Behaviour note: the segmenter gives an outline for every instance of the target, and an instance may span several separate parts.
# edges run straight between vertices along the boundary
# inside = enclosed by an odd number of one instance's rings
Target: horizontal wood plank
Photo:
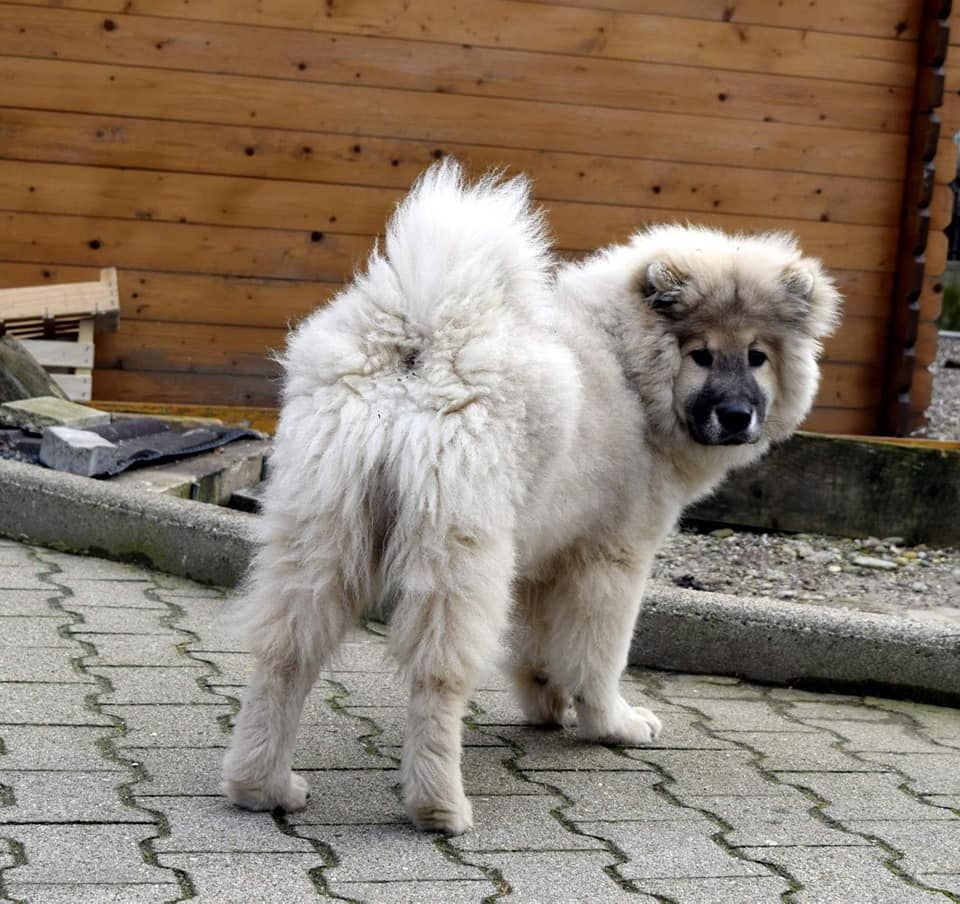
[[[718,210],[750,216],[781,209],[794,218],[871,225],[891,224],[899,218],[901,182],[878,172],[874,178],[793,173],[786,179],[782,173],[733,166],[605,157],[554,152],[384,139],[355,139],[340,135],[167,122],[129,118],[0,108],[0,154],[20,161],[45,161],[179,172],[185,177],[198,173],[297,182],[293,188],[276,187],[277,193],[304,192],[314,205],[323,205],[302,183],[313,182],[404,190],[423,169],[445,153],[459,157],[475,172],[498,166],[530,174],[538,197],[547,200],[572,200],[645,207],[696,214]],[[38,179],[23,179],[20,188],[37,187]],[[222,192],[233,191],[231,183],[220,183]]]
[[[208,404],[272,407],[278,404],[279,380],[271,375],[250,375],[98,369],[94,371],[94,396],[119,402],[165,402],[179,404],[197,404],[200,400]],[[879,404],[879,375],[876,369],[865,365],[827,364],[823,368],[823,377],[816,404],[820,407],[849,410],[875,410]]]
[[[15,5],[5,7],[0,24],[0,35],[10,34],[17,56],[22,56],[286,79],[298,82],[318,82],[440,92],[457,95],[497,97],[714,117],[797,123],[813,126],[906,132],[912,103],[912,88],[738,72],[624,60],[601,59],[436,43],[426,46],[422,42],[360,35],[333,35],[301,29],[285,29],[282,40],[265,40],[262,27],[207,22],[201,30],[190,20],[119,14],[106,21],[102,13]]]
[[[182,18],[206,22],[239,23],[288,29],[307,29],[337,34],[375,36],[596,57],[812,77],[906,87],[913,83],[916,53],[913,41],[812,31],[802,27],[787,28],[609,10],[501,0],[487,0],[482,4],[461,0],[440,4],[424,0],[353,0],[348,4],[328,4],[320,14],[315,5],[294,0],[276,0],[268,4],[255,0],[136,0],[135,9],[140,14]],[[119,13],[129,11],[127,0],[57,0],[67,8]],[[26,0],[34,5],[44,5],[46,0]]]
[[[340,282],[327,283],[158,272],[132,269],[121,272],[119,283],[123,319],[141,319],[185,323],[216,323],[225,325],[279,327],[296,322],[311,311],[327,302],[342,287]],[[885,318],[889,315],[892,274],[866,271],[833,270],[832,274],[844,296],[843,313],[845,317]],[[87,280],[97,272],[94,268],[36,263],[0,262],[0,288]],[[935,280],[931,279],[929,291],[932,297]],[[933,307],[923,309],[929,317]]]
[[[603,10],[611,10],[705,19],[736,24],[761,25],[892,38],[904,41],[917,40],[922,8],[915,0],[846,0],[842,3],[812,3],[808,0],[712,0],[533,0],[539,2]]]
[[[296,84],[276,80],[0,56],[0,83],[4,83],[4,102],[10,106],[153,117],[160,119],[338,132],[356,136],[368,134],[445,142],[461,142],[531,149],[547,146],[559,151],[627,157],[643,157],[852,176],[875,172],[903,172],[907,144],[904,135],[843,129],[818,129],[813,137],[808,127],[778,123],[714,120],[706,130],[700,117],[669,113],[643,114],[625,110],[349,86]]]
[[[94,360],[94,344],[87,342],[59,341],[50,340],[24,339],[20,342],[43,367],[54,367],[89,368],[93,366]]]

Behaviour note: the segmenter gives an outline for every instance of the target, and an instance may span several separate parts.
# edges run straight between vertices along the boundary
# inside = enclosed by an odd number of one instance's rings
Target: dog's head
[[[701,445],[743,445],[783,439],[797,427],[812,405],[818,382],[819,340],[835,327],[841,297],[817,260],[803,257],[792,237],[777,233],[754,236],[732,235],[700,228],[659,227],[637,236],[632,247],[644,253],[635,273],[634,291],[641,305],[659,368],[668,365],[672,378],[669,395],[656,384],[666,376],[662,372],[645,375],[644,396],[658,395],[661,417],[673,417],[675,426]]]

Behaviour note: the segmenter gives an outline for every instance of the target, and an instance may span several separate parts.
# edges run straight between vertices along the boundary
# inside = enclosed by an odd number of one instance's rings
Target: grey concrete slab
[[[36,562],[25,562],[14,564],[0,564],[0,593],[7,590],[43,590],[52,594],[56,594],[56,589],[39,576],[42,571],[46,570],[43,565]]]
[[[174,884],[104,884],[78,883],[58,884],[44,883],[30,884],[11,882],[10,893],[14,898],[42,904],[76,904],[81,901],[85,904],[162,904],[177,899],[182,893],[180,887]]]
[[[721,901],[739,904],[764,904],[786,900],[782,897],[789,889],[788,883],[778,876],[754,876],[749,878],[737,877],[685,878],[671,879],[645,879],[635,880],[635,884],[642,891],[687,904],[716,904]]]
[[[59,598],[56,588],[50,587],[46,589],[21,590],[0,589],[0,616],[47,617],[63,617],[63,613],[52,606],[48,601],[51,597]]]
[[[169,834],[154,841],[153,846],[156,852],[245,853],[311,853],[313,849],[309,842],[283,832],[269,812],[256,813],[238,809],[221,796],[209,797],[196,796],[152,797],[147,801],[150,807],[163,813],[167,823]]]
[[[131,747],[123,749],[123,756],[137,766],[142,767],[145,773],[133,787],[136,798],[144,801],[147,806],[154,807],[151,797],[166,797],[215,796],[220,793],[221,765],[224,753],[224,748],[174,748]]]
[[[101,581],[109,580],[141,582],[154,573],[149,570],[137,565],[96,556],[77,555],[70,552],[62,552],[40,546],[33,547],[40,569],[47,570],[54,566],[56,573],[50,576],[55,582],[60,574],[72,585],[81,585],[88,580]]]
[[[899,772],[908,783],[911,790],[918,794],[927,795],[942,794],[960,796],[960,772],[957,754],[948,752],[936,753],[906,753],[877,751],[859,754],[862,758],[876,765],[878,769],[885,769]]]
[[[155,823],[154,817],[122,802],[118,789],[120,785],[131,781],[130,772],[28,771],[9,772],[2,769],[4,762],[0,758],[0,783],[12,789],[14,800],[13,806],[0,807],[0,821],[13,825],[24,823],[82,822]]]
[[[960,875],[960,817],[945,811],[940,811],[945,818],[937,821],[890,818],[843,820],[846,826],[856,831],[882,839],[903,855],[900,865],[910,874],[931,873]]]
[[[493,884],[485,880],[452,880],[439,882],[414,880],[400,881],[354,882],[336,882],[334,889],[338,894],[351,900],[375,902],[379,904],[456,904],[475,904],[492,894],[495,889]]]
[[[703,715],[708,729],[718,732],[778,731],[788,733],[814,732],[817,728],[796,723],[780,715],[768,701],[763,699],[676,698]],[[668,699],[673,699],[668,692],[664,692]]]
[[[605,851],[567,851],[563,852],[541,851],[498,851],[471,855],[471,860],[496,869],[503,875],[510,888],[510,894],[505,900],[527,904],[582,904],[588,902],[652,904],[653,897],[624,890],[605,870],[618,862],[614,855]]]
[[[407,820],[396,790],[399,783],[398,769],[386,769],[316,771],[297,769],[296,761],[293,768],[310,783],[311,796],[305,809],[288,815],[290,825],[345,825],[403,823]]]
[[[87,665],[87,671],[91,674],[106,678],[113,689],[101,692],[100,699],[106,708],[115,703],[130,704],[149,704],[157,702],[162,687],[162,698],[165,703],[180,704],[202,704],[218,702],[216,697],[198,683],[204,676],[203,672],[188,665],[172,667],[158,666],[122,666],[102,665],[98,663]]]
[[[578,822],[578,828],[611,841],[630,858],[618,868],[622,876],[631,879],[669,879],[681,877],[732,877],[769,876],[772,871],[744,857],[730,852],[713,840],[712,835],[716,830],[715,824],[696,813],[696,819],[671,822],[628,821]]]
[[[529,770],[525,773],[533,780],[543,782],[573,801],[564,811],[565,817],[572,820],[644,820],[651,821],[695,820],[700,817],[696,812],[677,805],[656,790],[663,780],[656,772],[558,772]]]
[[[125,734],[114,741],[117,748],[149,746],[155,748],[225,747],[229,738],[221,728],[218,718],[231,714],[232,708],[226,704],[183,705],[177,704],[133,705],[113,703],[109,707],[109,712],[122,719],[126,729]]]
[[[164,624],[163,617],[167,614],[163,611],[152,609],[116,607],[98,607],[90,606],[75,610],[78,614],[78,620],[71,625],[72,629],[84,635],[107,634],[152,635],[173,638],[173,642],[180,642],[186,639],[179,631]],[[88,638],[96,645],[95,639]]]
[[[0,674],[5,680],[13,682],[44,682],[92,684],[94,679],[78,670],[72,663],[72,659],[82,656],[79,646],[74,649],[66,648],[32,648],[26,656],[24,649],[11,646],[0,646]],[[4,623],[0,620],[0,631]]]
[[[835,732],[844,739],[843,749],[854,753],[880,751],[892,751],[904,753],[939,753],[942,749],[933,738],[929,740],[901,723],[893,722],[865,722],[861,720],[834,720],[822,721],[810,719],[806,721],[809,727]]]
[[[88,634],[73,628],[70,636],[95,646],[96,654],[85,657],[84,663],[89,666],[165,666],[195,669],[206,675],[204,665],[180,650],[179,646],[186,639],[181,636],[161,635]]]
[[[156,588],[152,581],[116,580],[103,580],[89,579],[84,581],[70,580],[70,594],[65,599],[63,604],[66,609],[85,609],[89,607],[102,607],[139,608],[156,610],[165,615],[169,610],[164,603],[147,595],[147,591],[152,591]]]
[[[115,737],[118,730],[98,726],[16,725],[0,725],[0,739],[3,745],[4,755],[0,757],[0,770],[127,771],[101,753],[103,740]]]
[[[535,851],[586,850],[603,848],[602,842],[566,827],[553,812],[562,810],[562,801],[551,796],[540,795],[473,797],[474,829],[469,833],[458,837],[451,842],[460,851]],[[482,862],[469,857],[470,862]]]
[[[156,825],[134,824],[87,825],[20,825],[16,827],[16,839],[24,846],[27,862],[6,874],[6,881],[21,883],[70,883],[78,881],[96,884],[147,883],[167,882],[174,878],[170,873],[147,863],[142,856],[140,842],[157,834]]]
[[[82,651],[74,642],[60,634],[60,628],[70,625],[73,619],[69,614],[60,613],[52,617],[39,617],[17,616],[0,617],[0,647],[10,647],[16,650],[41,647]]]
[[[803,887],[794,897],[804,904],[836,904],[840,902],[856,902],[860,904],[931,904],[945,900],[942,895],[917,888],[896,876],[884,866],[885,854],[877,848],[851,847],[835,847],[828,850],[818,847],[784,847],[780,848],[743,848],[743,853],[777,865],[796,879]]]
[[[926,705],[903,700],[892,700],[876,698],[867,698],[866,702],[883,710],[906,718],[920,733],[940,743],[960,742],[960,709],[950,707]]]
[[[756,765],[757,756],[742,750],[681,751],[637,749],[627,750],[629,756],[643,762],[654,764],[665,770],[672,780],[666,785],[669,791],[682,799],[687,795],[724,795],[779,796],[785,793],[783,784],[764,775]]]
[[[775,733],[767,732],[735,732],[729,733],[717,732],[722,737],[745,744],[753,749],[763,751],[763,767],[771,772],[799,771],[877,772],[886,770],[881,766],[863,760],[841,749],[842,742],[835,735],[825,732],[805,734],[794,732]]]
[[[282,902],[288,904],[314,904],[320,896],[308,872],[323,866],[323,860],[319,854],[286,853],[282,854],[248,853],[199,853],[187,854],[165,853],[158,856],[159,862],[165,866],[182,869],[189,875],[198,900],[227,904],[250,904],[254,902]]]
[[[210,677],[210,682],[219,687],[230,687],[243,688],[248,684],[255,667],[254,657],[248,653],[242,652],[231,652],[211,651],[198,649],[195,644],[190,644],[190,657],[195,661],[200,661],[210,664],[215,672]]]
[[[910,820],[942,820],[951,818],[950,814],[942,809],[922,803],[900,789],[903,779],[894,773],[861,773],[857,774],[802,772],[784,774],[783,780],[795,786],[809,789],[829,803],[825,808],[826,814],[847,824],[849,820],[858,819]]]
[[[39,683],[9,684],[0,683],[0,726],[5,724],[24,725],[94,725],[113,726],[113,720],[88,706],[86,698],[94,691],[90,685],[78,684],[43,684]]]
[[[652,767],[627,756],[617,748],[585,741],[576,736],[573,731],[561,729],[547,729],[530,726],[500,726],[495,729],[488,729],[487,733],[504,739],[516,747],[516,766],[522,770],[569,770],[597,772],[608,771],[651,771]]]
[[[804,698],[785,700],[781,697],[782,689],[770,688],[767,697],[787,703],[787,709],[791,717],[805,723],[815,722],[819,725],[825,722],[837,720],[846,721],[890,722],[890,715],[883,711],[865,707],[861,699],[857,699],[847,702],[847,698],[829,696],[824,700],[824,695],[805,694]]]
[[[408,824],[398,825],[322,826],[310,825],[299,826],[297,830],[301,836],[318,840],[332,848],[338,862],[325,873],[332,886],[337,889],[343,882],[391,882],[408,880],[415,876],[418,881],[428,882],[465,879],[484,881],[485,877],[478,868],[457,863],[437,843],[438,835],[420,832]],[[489,885],[484,888],[484,894],[490,894]]]

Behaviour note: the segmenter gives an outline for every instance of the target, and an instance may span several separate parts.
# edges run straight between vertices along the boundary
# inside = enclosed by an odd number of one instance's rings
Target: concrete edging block
[[[735,675],[772,684],[855,687],[915,696],[960,699],[960,633],[956,629],[885,616],[763,599],[678,589],[662,584],[650,584],[629,654],[631,664],[679,671]],[[0,460],[0,535],[70,551],[143,562],[159,570],[206,583],[236,587],[245,572],[253,550],[251,530],[256,516],[204,503],[142,492],[12,461]]]

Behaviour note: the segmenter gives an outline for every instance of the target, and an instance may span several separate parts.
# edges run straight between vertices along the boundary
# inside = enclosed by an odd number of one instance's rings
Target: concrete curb
[[[960,634],[954,629],[883,616],[775,601],[677,589],[661,584],[650,585],[631,649],[630,663],[678,671],[735,675],[776,684],[846,687],[932,698],[960,698]],[[253,548],[249,532],[255,516],[189,500],[149,494],[15,462],[0,460],[0,535],[66,550],[142,562],[158,570],[206,583],[235,587],[246,569]]]
[[[252,546],[249,536],[253,516],[217,506],[125,488],[100,481],[0,459],[0,535],[60,549],[141,563],[165,572],[207,583],[233,587],[239,582],[249,562]]]

